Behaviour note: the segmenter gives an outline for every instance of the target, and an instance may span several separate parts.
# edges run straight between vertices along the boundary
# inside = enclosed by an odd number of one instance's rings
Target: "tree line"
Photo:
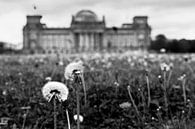
[[[153,50],[157,52],[161,52],[162,50],[167,52],[178,53],[191,53],[195,52],[195,40],[179,39],[181,40],[173,39],[171,40],[167,39],[165,35],[161,34],[160,34],[156,36],[154,40],[151,41],[150,50]]]

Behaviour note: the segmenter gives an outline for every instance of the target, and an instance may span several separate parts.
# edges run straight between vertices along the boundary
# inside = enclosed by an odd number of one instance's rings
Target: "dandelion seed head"
[[[161,70],[165,72],[170,71],[171,68],[169,67],[171,66],[165,63],[161,63],[163,64],[160,64]]]
[[[83,62],[81,61],[77,61],[79,62],[73,62],[67,65],[65,69],[64,75],[67,80],[73,80],[73,73],[75,72],[79,73],[77,72],[83,73],[84,69]]]
[[[119,83],[118,82],[114,82],[114,85],[117,87],[119,87]]]
[[[68,94],[69,93],[68,89],[65,84],[64,84],[60,82],[52,81],[50,81],[44,85],[42,89],[42,93],[44,98],[49,101],[53,98],[51,97],[54,97],[55,94],[57,98],[60,102],[63,101],[67,100]]]
[[[79,115],[79,121],[82,122],[83,122],[84,119],[82,115]],[[77,121],[77,115],[74,115],[74,120]]]
[[[183,81],[186,77],[186,74],[184,74],[178,78],[179,81]]]

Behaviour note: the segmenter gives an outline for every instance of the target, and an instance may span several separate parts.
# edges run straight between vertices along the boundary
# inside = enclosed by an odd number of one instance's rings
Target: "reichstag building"
[[[105,17],[99,18],[93,11],[87,10],[82,10],[72,16],[71,26],[67,28],[50,28],[46,26],[47,25],[41,22],[42,15],[27,15],[27,22],[23,29],[23,42],[24,48],[23,46],[24,51],[36,53],[65,53],[90,52],[99,51],[114,50],[143,49],[147,49],[150,44],[150,40],[151,28],[148,24],[148,16],[135,16],[132,23],[125,23],[118,27],[106,27],[106,22]]]

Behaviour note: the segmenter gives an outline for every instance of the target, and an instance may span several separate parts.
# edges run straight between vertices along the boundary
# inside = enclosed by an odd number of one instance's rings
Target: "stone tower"
[[[33,15],[31,16],[27,16],[27,22],[23,29],[23,40],[24,50],[39,50],[39,37],[40,33],[39,33],[43,26],[40,21],[42,17],[43,16],[37,15]]]

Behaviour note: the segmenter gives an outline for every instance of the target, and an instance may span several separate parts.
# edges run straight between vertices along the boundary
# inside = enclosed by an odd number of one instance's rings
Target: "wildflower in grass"
[[[74,83],[79,85],[82,84],[84,93],[85,104],[86,106],[87,97],[86,92],[86,88],[83,74],[84,70],[83,62],[81,60],[79,61],[70,63],[70,64],[66,66],[65,70],[64,75],[67,80],[71,80],[72,82],[74,79]]]
[[[160,63],[161,70],[167,72],[165,71],[170,71],[171,68],[170,65],[166,64],[167,63],[162,63],[161,65]]]
[[[181,89],[181,86],[179,85],[173,85],[172,87],[175,89]]]
[[[56,62],[56,66],[63,66],[64,65],[63,61],[60,60],[59,62]]]
[[[7,94],[7,90],[3,90],[2,95],[6,96]]]
[[[161,53],[165,53],[166,51],[166,49],[165,48],[161,48],[160,51]]]
[[[53,79],[50,77],[46,77],[45,80],[47,81],[51,81]]]
[[[22,110],[28,110],[32,108],[29,106],[25,106],[27,107],[21,107]]]
[[[80,116],[78,117],[78,115],[75,115],[74,114],[74,119],[76,122],[78,118],[79,118],[79,121],[82,122],[83,122],[84,119],[82,115],[79,115]]]
[[[160,75],[158,75],[158,79],[161,84],[163,81],[162,76]]]
[[[123,109],[127,109],[131,107],[131,103],[127,102],[124,102],[120,104],[119,107]]]
[[[81,61],[77,61],[79,62],[73,62],[67,65],[65,69],[64,75],[67,80],[73,80],[73,73],[77,71],[80,71],[82,74],[84,70],[83,62]]]
[[[62,82],[51,81],[47,83],[43,86],[42,91],[42,93],[45,99],[48,100],[49,103],[53,98],[54,112],[54,129],[57,129],[57,120],[56,105],[56,99],[60,102],[67,100],[68,94],[68,89],[65,84],[61,83]]]
[[[185,79],[186,75],[184,74],[178,78],[179,81],[183,81]]]
[[[0,125],[7,125],[9,120],[11,120],[11,118],[7,117],[2,117],[0,123]]]
[[[63,61],[60,61],[57,63],[61,66],[63,66],[64,65]]]
[[[68,95],[69,91],[68,93],[68,88],[62,83],[54,81],[49,81],[51,82],[46,83],[42,89],[42,93],[45,99],[49,101],[53,98],[51,97],[54,97],[54,94],[58,99],[59,101],[63,101],[67,100]]]
[[[119,83],[118,82],[114,82],[114,85],[117,87],[119,87]]]
[[[20,76],[22,76],[22,73],[20,72],[17,74]]]

